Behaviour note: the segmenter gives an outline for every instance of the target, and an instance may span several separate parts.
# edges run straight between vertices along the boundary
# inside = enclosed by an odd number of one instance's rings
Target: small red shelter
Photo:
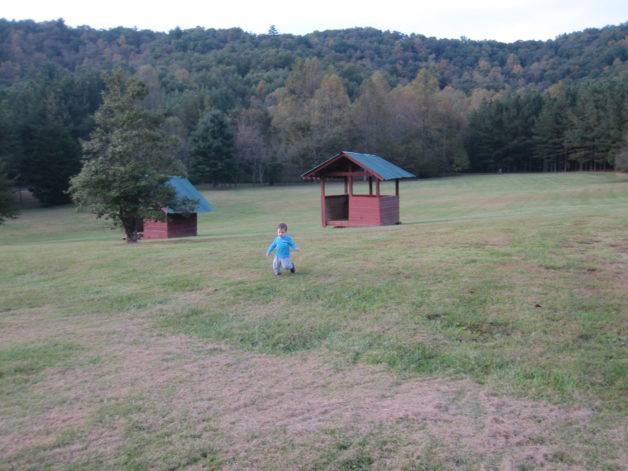
[[[167,207],[161,209],[166,215],[166,221],[144,220],[143,235],[143,239],[159,239],[179,237],[188,237],[197,235],[197,213],[214,211],[212,207],[196,189],[188,179],[174,176],[166,183],[175,188],[178,198],[186,198],[198,201],[197,205],[190,214],[184,214]]]
[[[409,178],[416,178],[414,175],[378,156],[345,151],[341,152],[310,170],[301,175],[305,179],[319,179],[321,187],[322,226],[347,227],[372,226],[400,224],[399,200],[399,180]],[[325,191],[326,180],[344,180],[344,194],[326,196]],[[369,194],[354,194],[354,188],[353,183],[355,178],[368,181]],[[395,195],[381,195],[380,190],[381,181],[395,181]]]

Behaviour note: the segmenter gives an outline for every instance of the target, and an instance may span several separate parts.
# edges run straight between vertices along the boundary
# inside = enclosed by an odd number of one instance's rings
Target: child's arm
[[[268,248],[265,255],[268,257],[276,247],[276,242],[275,244],[274,240]]]

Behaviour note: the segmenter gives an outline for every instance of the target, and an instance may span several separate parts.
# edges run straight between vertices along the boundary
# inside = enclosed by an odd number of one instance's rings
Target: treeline
[[[218,184],[248,181],[262,183],[292,180],[319,161],[343,149],[379,154],[423,177],[463,171],[547,171],[612,168],[626,147],[624,136],[628,127],[627,96],[628,24],[564,35],[550,41],[520,41],[510,44],[493,41],[446,40],[365,28],[319,32],[303,36],[277,34],[273,28],[267,35],[248,34],[239,29],[217,30],[199,28],[161,33],[123,28],[100,30],[67,27],[62,20],[42,23],[0,20],[0,158],[5,162],[6,174],[17,183],[30,187],[45,205],[67,202],[67,182],[81,167],[79,142],[93,129],[92,115],[101,103],[102,72],[122,66],[149,86],[145,106],[164,114],[166,130],[179,139],[178,155],[194,181]]]
[[[470,170],[482,172],[507,171],[513,172],[591,170],[628,169],[622,153],[628,150],[628,73],[621,76],[594,81],[590,80],[570,84],[560,83],[543,92],[535,89],[511,91],[485,102],[470,114],[466,143],[470,158]]]
[[[178,28],[166,33],[124,28],[97,30],[88,27],[70,28],[61,20],[38,23],[31,21],[8,21],[0,18],[0,82],[7,85],[23,80],[36,68],[49,62],[71,71],[81,68],[99,69],[113,62],[121,62],[134,67],[150,65],[156,68],[166,93],[202,86],[212,91],[213,98],[221,96],[226,100],[221,105],[240,103],[246,107],[252,91],[263,81],[267,94],[282,86],[290,70],[300,60],[316,57],[326,66],[333,65],[341,76],[351,98],[355,99],[362,81],[379,69],[390,76],[392,86],[412,80],[421,69],[426,69],[437,79],[441,88],[449,85],[468,94],[477,87],[496,90],[533,85],[544,88],[563,80],[576,80],[613,75],[624,70],[628,55],[626,44],[628,23],[563,35],[548,41],[520,41],[509,43],[488,40],[444,39],[365,28],[325,31],[299,36],[273,33],[257,35],[236,28],[224,30],[198,28],[183,30]]]

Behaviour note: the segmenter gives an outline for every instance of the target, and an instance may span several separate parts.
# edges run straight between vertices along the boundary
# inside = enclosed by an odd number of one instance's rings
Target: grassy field
[[[199,237],[125,244],[117,231],[71,207],[29,210],[0,229],[0,470],[37,469],[403,470],[498,469],[622,470],[628,467],[626,452],[628,257],[628,176],[609,173],[469,176],[401,183],[401,225],[372,228],[323,229],[320,225],[319,190],[317,184],[202,192],[217,211],[199,216]],[[281,219],[302,251],[293,256],[298,272],[275,277],[264,253]]]

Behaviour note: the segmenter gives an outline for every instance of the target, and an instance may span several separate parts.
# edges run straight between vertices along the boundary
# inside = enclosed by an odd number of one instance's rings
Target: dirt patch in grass
[[[397,376],[379,367],[342,364],[320,353],[294,356],[277,356],[246,353],[220,345],[211,345],[183,336],[165,335],[153,329],[149,319],[119,320],[75,327],[71,339],[86,348],[84,358],[70,367],[48,369],[44,380],[31,382],[20,402],[0,407],[3,420],[0,429],[0,454],[10,467],[27,467],[37,463],[116,466],[130,469],[139,463],[156,470],[176,466],[192,469],[344,469],[368,469],[349,466],[367,462],[372,469],[395,469],[438,462],[446,469],[462,469],[482,463],[490,468],[513,469],[548,466],[553,469],[584,469],[588,444],[570,442],[569,433],[586,428],[596,415],[586,408],[563,408],[545,403],[492,395],[489,387],[462,380],[444,380]],[[610,457],[609,463],[625,462],[625,457]],[[623,435],[599,439],[624,440]],[[62,341],[65,336],[58,331],[56,337]]]

